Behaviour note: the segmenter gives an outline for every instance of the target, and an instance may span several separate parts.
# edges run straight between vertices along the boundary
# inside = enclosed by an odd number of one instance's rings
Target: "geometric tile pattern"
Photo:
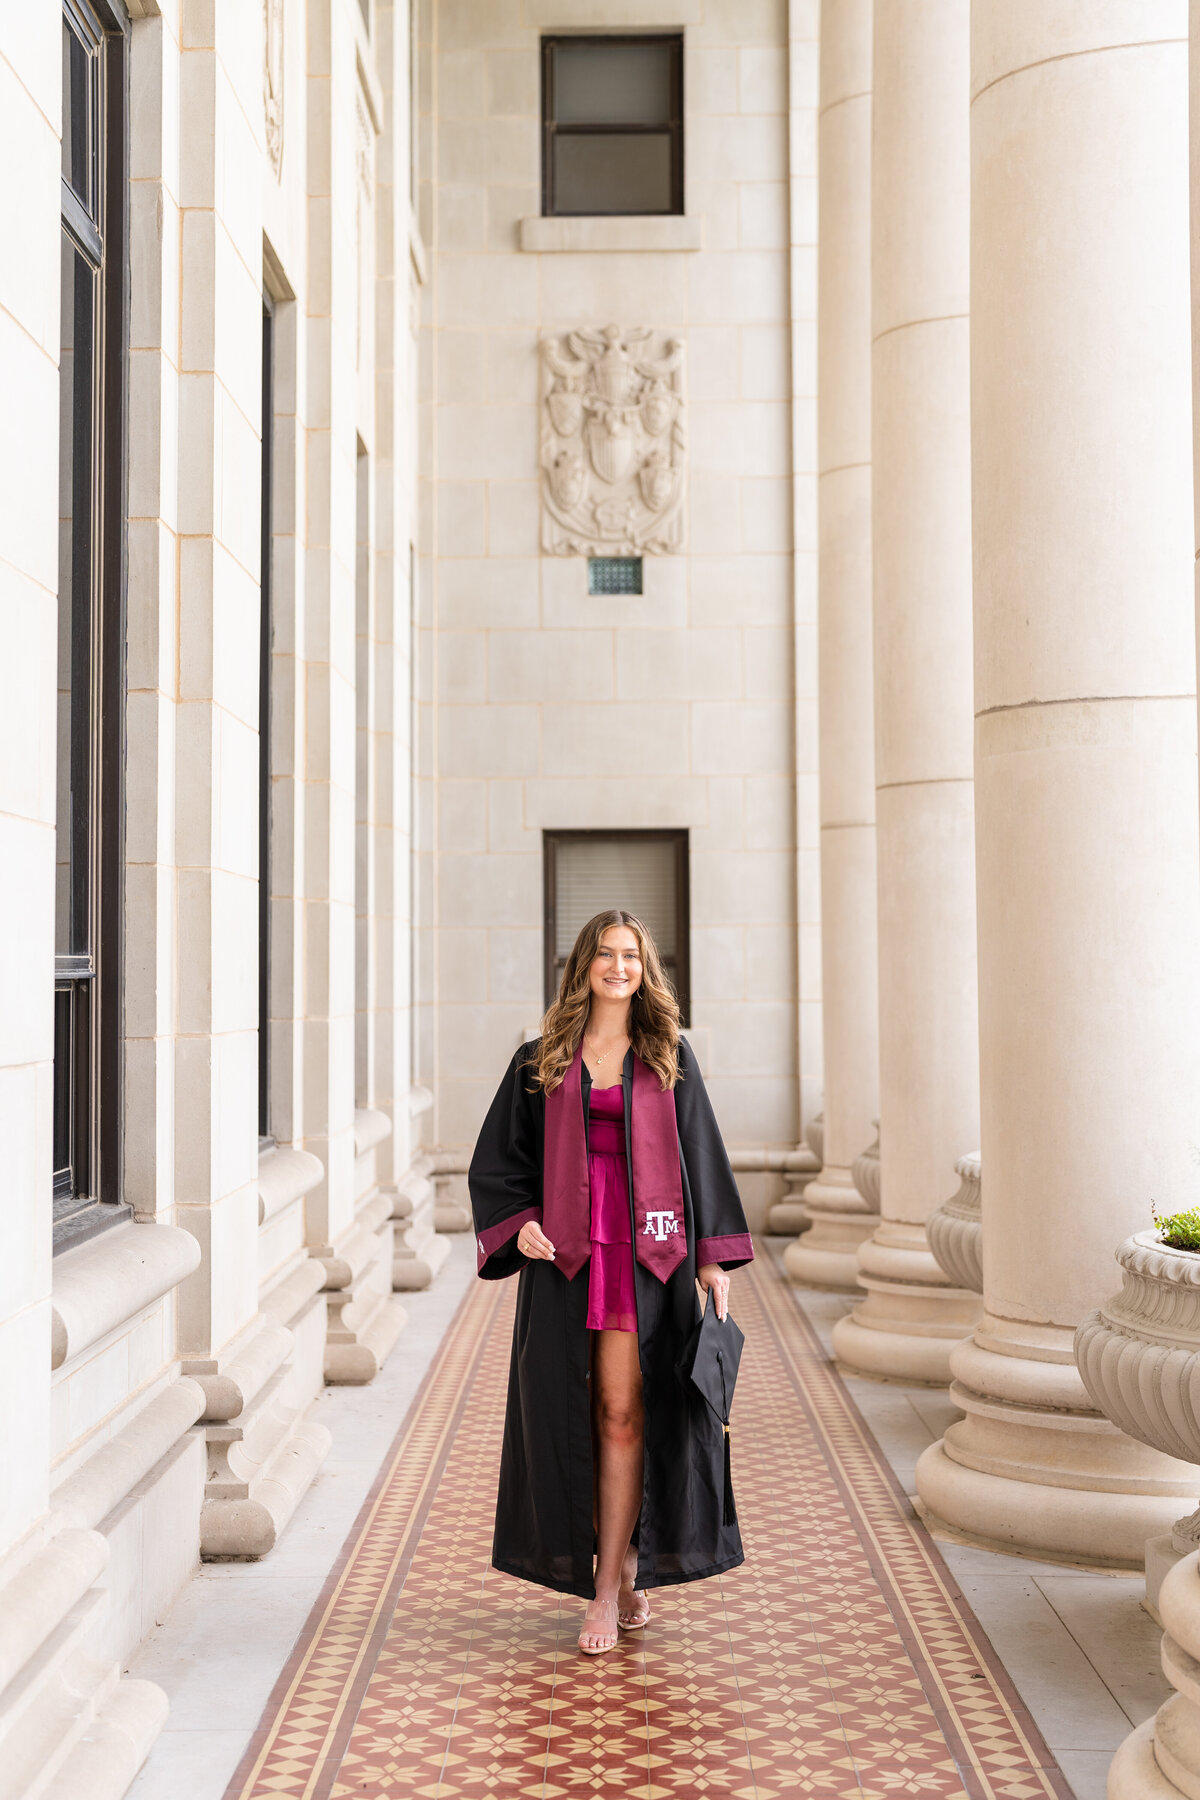
[[[786,1284],[763,1255],[734,1280],[733,1303],[746,1337],[734,1418],[733,1467],[747,1562],[725,1576],[652,1593],[652,1625],[601,1659],[582,1659],[574,1649],[583,1603],[506,1578],[488,1566],[514,1284],[473,1283],[282,1676],[225,1800],[577,1800],[798,1800],[894,1800],[909,1794],[935,1800],[1071,1800],[1069,1787]]]

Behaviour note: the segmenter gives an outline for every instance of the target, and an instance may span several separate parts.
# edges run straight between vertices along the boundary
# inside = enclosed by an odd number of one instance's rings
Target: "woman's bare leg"
[[[620,1585],[618,1595],[618,1622],[628,1629],[644,1624],[650,1618],[650,1608],[646,1594],[636,1588],[638,1553],[636,1547],[631,1543],[623,1560]]]
[[[593,1334],[592,1398],[596,1460],[596,1503],[598,1534],[596,1598],[589,1607],[580,1636],[581,1648],[595,1647],[616,1637],[616,1604],[623,1567],[642,1500],[644,1458],[642,1387],[637,1333],[601,1332]]]

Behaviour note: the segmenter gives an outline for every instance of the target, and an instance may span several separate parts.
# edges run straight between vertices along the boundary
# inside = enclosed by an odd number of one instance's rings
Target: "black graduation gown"
[[[519,1275],[493,1549],[495,1568],[561,1592],[594,1598],[593,1456],[590,1405],[590,1334],[586,1326],[589,1262],[569,1281],[553,1261],[527,1261],[515,1247],[520,1222],[541,1212],[545,1101],[524,1071],[537,1049],[526,1043],[512,1059],[481,1130],[470,1167],[469,1183],[484,1280]],[[644,1488],[638,1528],[638,1588],[649,1588],[716,1575],[744,1561],[738,1525],[723,1523],[724,1449],[722,1426],[676,1367],[700,1315],[695,1278],[699,1258],[732,1270],[753,1258],[742,1202],[693,1051],[681,1040],[675,1098],[688,1254],[665,1283],[634,1261],[645,1420]],[[630,1131],[633,1052],[629,1051],[623,1070],[628,1165],[633,1167]],[[582,1100],[586,1120],[591,1081],[584,1066]]]

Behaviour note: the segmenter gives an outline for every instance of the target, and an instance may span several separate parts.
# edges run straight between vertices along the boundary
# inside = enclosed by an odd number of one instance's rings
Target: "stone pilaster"
[[[257,1276],[257,1035],[258,847],[254,810],[259,754],[257,668],[259,637],[261,363],[239,347],[258,343],[261,330],[262,211],[259,202],[229,185],[226,160],[213,154],[213,141],[240,136],[249,155],[257,146],[241,105],[261,64],[261,27],[192,7],[182,65],[179,157],[183,282],[179,292],[179,625],[175,755],[176,934],[174,1172],[177,1219],[201,1244],[200,1265],[180,1291],[176,1342],[185,1367],[217,1368],[260,1330]]]
[[[825,1082],[823,1169],[805,1191],[803,1208],[812,1226],[784,1255],[788,1270],[797,1281],[846,1288],[856,1285],[856,1250],[878,1224],[878,1214],[854,1185],[850,1164],[867,1143],[878,1106],[878,1003],[871,573],[871,282],[870,259],[872,0],[826,0],[821,11],[819,133],[818,390],[818,677],[820,750],[821,938]]]
[[[868,1298],[835,1329],[836,1354],[849,1366],[880,1376],[935,1382],[948,1379],[950,1349],[972,1326],[979,1310],[975,1296],[953,1286],[928,1250],[924,1222],[945,1195],[947,1172],[979,1140],[971,729],[971,574],[968,267],[969,231],[969,0],[907,0],[875,7],[871,183],[872,337],[872,529],[882,1217],[858,1254],[858,1278]]]
[[[1074,1328],[1111,1291],[1113,1247],[1148,1222],[1152,1199],[1163,1215],[1196,1199],[1194,1103],[1200,1087],[1200,849],[1197,832],[1190,406],[1180,374],[1189,359],[1186,48],[1176,6],[1153,2],[1122,18],[1080,5],[1051,10],[975,0],[972,39],[972,434],[975,546],[976,734],[985,1318],[953,1357],[953,1397],[966,1414],[918,1463],[918,1490],[933,1515],[1014,1548],[1115,1564],[1140,1565],[1147,1534],[1166,1531],[1180,1512],[1180,1467],[1120,1432],[1098,1412],[1073,1361]]]
[[[372,448],[374,429],[371,383],[366,379],[374,318],[373,176],[375,119],[358,71],[353,39],[331,8],[309,19],[307,34],[307,198],[309,239],[323,248],[309,263],[305,370],[308,395],[306,597],[303,646],[308,725],[304,747],[305,821],[304,984],[308,1001],[304,1029],[304,1147],[322,1161],[325,1176],[307,1199],[309,1251],[324,1264],[330,1317],[326,1379],[358,1382],[371,1379],[403,1326],[404,1312],[391,1301],[393,1242],[390,1203],[372,1176],[364,1189],[356,1136],[355,1053],[355,951],[356,583],[359,535],[359,447]]]

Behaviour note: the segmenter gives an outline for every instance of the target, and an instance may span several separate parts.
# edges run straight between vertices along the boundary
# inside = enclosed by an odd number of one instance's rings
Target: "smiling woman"
[[[728,1306],[729,1272],[754,1256],[742,1205],[697,1063],[680,1033],[678,1007],[651,936],[635,914],[613,909],[591,918],[578,934],[540,1038],[514,1056],[480,1133],[469,1174],[482,1279],[520,1273],[493,1554],[497,1569],[591,1601],[578,1642],[585,1654],[600,1654],[650,1620],[646,1589],[721,1573],[744,1560],[736,1516],[726,1500],[722,1427],[676,1371],[709,1292],[722,1319]]]

